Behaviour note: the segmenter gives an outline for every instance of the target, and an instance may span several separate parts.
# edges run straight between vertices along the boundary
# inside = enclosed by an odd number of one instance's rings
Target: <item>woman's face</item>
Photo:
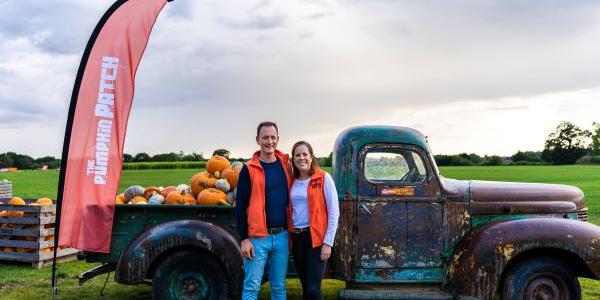
[[[296,148],[293,155],[293,161],[296,168],[301,172],[308,172],[312,163],[312,158],[309,151],[307,147],[303,145],[297,147]]]

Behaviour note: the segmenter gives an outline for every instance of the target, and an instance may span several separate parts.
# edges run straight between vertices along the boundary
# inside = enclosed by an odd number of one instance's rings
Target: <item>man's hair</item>
[[[261,128],[264,127],[275,127],[277,133],[278,135],[278,128],[276,124],[276,123],[269,121],[264,121],[259,124],[257,128],[257,135],[255,136],[259,137]]]
[[[294,161],[293,160],[295,153],[296,148],[300,146],[306,146],[312,159],[312,160],[308,173],[309,176],[312,176],[317,168],[319,167],[318,161],[313,152],[312,146],[307,142],[305,141],[299,141],[293,145],[292,152],[292,165],[293,175],[296,179],[300,176],[300,172],[295,165]]]

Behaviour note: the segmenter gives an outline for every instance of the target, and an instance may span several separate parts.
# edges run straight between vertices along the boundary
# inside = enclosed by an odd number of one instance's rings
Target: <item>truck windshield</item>
[[[426,170],[422,159],[418,153],[409,150],[397,149],[383,149],[379,150],[375,149],[367,153],[365,157],[364,168],[364,173],[367,180],[372,182],[401,183],[413,183],[422,182],[426,177]]]

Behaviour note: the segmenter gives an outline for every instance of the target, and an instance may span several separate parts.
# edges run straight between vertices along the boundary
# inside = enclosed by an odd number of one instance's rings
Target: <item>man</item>
[[[241,249],[244,260],[245,276],[242,295],[242,299],[257,299],[266,263],[269,263],[268,275],[271,286],[271,300],[286,299],[285,277],[287,272],[288,254],[287,210],[289,198],[289,188],[291,181],[291,166],[288,155],[284,154],[276,149],[279,140],[277,124],[270,122],[263,122],[258,125],[256,141],[260,148],[253,156],[251,160],[245,163],[240,173],[237,186],[236,207],[237,229],[241,239]]]

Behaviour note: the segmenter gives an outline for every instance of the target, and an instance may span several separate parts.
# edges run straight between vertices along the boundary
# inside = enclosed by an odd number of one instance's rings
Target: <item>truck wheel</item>
[[[539,299],[556,300],[581,300],[581,289],[575,273],[566,265],[560,261],[552,258],[540,258],[522,261],[518,263],[509,270],[502,285],[502,300],[535,300]]]
[[[228,298],[228,292],[227,277],[224,270],[218,262],[210,256],[194,251],[187,250],[174,253],[170,255],[161,262],[154,274],[152,286],[153,300],[160,300],[199,299],[207,300],[224,300]]]

